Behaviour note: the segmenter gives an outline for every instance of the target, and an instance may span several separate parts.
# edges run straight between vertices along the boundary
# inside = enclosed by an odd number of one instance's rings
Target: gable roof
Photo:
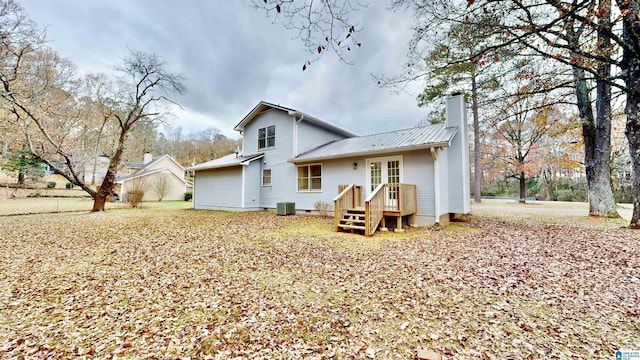
[[[297,117],[302,121],[306,121],[320,127],[341,135],[348,137],[352,137],[356,136],[355,134],[323,121],[304,113],[294,109],[262,101],[261,100],[234,128],[235,131],[243,132],[246,125],[252,121],[255,117],[264,112],[273,109],[287,112],[288,115]]]
[[[127,181],[146,176],[156,173],[165,172],[169,173],[180,180],[186,184],[190,184],[191,182],[185,179],[180,177],[172,171],[168,171],[165,167],[160,169],[148,170],[143,171],[139,171],[131,175],[116,178],[116,183],[121,184]]]
[[[180,168],[184,171],[184,167],[177,162],[172,156],[166,154],[161,156],[153,158],[152,161],[145,164],[141,162],[124,162],[125,166],[134,169],[138,169],[130,175],[116,177],[116,182],[120,182],[128,180],[133,178],[147,175],[159,171],[167,169],[165,168],[154,170],[149,170],[149,166],[150,167],[165,158],[167,158],[176,164]]]
[[[149,162],[145,164],[144,162],[133,162],[123,161],[124,165],[130,168],[135,169],[139,169],[135,172],[141,172],[145,170],[147,168],[158,162],[164,158],[167,158],[174,162],[177,165],[184,170],[184,167],[180,164],[171,156],[167,154],[161,156],[155,157]]]
[[[449,147],[452,139],[458,131],[457,127],[447,127],[442,124],[423,127],[412,128],[381,133],[358,137],[354,137],[336,141],[323,145],[299,155],[288,161],[294,163],[348,157],[361,155],[365,155],[388,153],[394,151],[401,151],[441,147]]]
[[[264,153],[253,154],[249,155],[237,155],[235,152],[226,156],[209,161],[186,169],[192,171],[222,168],[236,166],[246,165],[255,160],[262,158],[264,155]]]

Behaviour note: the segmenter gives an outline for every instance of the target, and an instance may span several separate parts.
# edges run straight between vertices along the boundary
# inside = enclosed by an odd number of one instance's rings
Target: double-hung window
[[[271,186],[272,184],[272,180],[271,169],[263,169],[262,172],[262,186]]]
[[[266,149],[275,147],[275,125],[274,125],[258,129],[258,150]]]
[[[313,164],[309,165],[298,166],[298,191],[322,191],[322,164]]]

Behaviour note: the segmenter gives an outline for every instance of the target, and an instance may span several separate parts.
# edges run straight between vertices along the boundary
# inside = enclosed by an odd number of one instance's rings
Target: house
[[[470,212],[469,161],[467,136],[466,107],[462,96],[458,95],[447,99],[447,119],[445,124],[413,128],[363,136],[358,136],[302,112],[279,105],[261,102],[248,113],[234,128],[244,137],[242,151],[189,168],[195,173],[193,207],[199,209],[247,210],[272,209],[285,202],[293,203],[296,211],[314,211],[318,204],[330,204],[336,218],[336,229],[363,229],[368,236],[380,226],[384,227],[388,224],[400,229],[403,224],[427,225],[449,220],[450,214],[462,214]]]
[[[116,177],[116,187],[115,192],[120,194],[120,199],[127,202],[127,192],[141,184],[146,189],[142,201],[152,201],[159,200],[161,195],[163,195],[162,200],[184,200],[186,192],[191,190],[192,184],[184,178],[185,169],[174,159],[169,155],[164,155],[153,158],[150,153],[145,153],[142,163],[126,162],[121,172],[125,174]]]

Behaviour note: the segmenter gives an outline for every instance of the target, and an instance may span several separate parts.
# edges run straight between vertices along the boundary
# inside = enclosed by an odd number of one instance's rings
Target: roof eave
[[[264,157],[264,154],[261,154],[246,160],[240,162],[234,163],[220,164],[218,165],[216,164],[202,167],[198,166],[191,167],[186,169],[188,171],[194,171],[207,170],[225,168],[230,167],[241,166],[245,166],[251,163],[252,161],[260,159]]]
[[[299,163],[325,160],[340,159],[344,158],[365,156],[385,154],[395,152],[409,151],[433,148],[442,148],[450,146],[450,141],[442,141],[442,142],[423,144],[418,145],[401,147],[384,149],[361,152],[354,152],[335,155],[299,159],[293,158],[286,161],[293,163]]]
[[[356,137],[357,135],[351,132],[321,120],[317,118],[297,110],[292,110],[287,113],[292,116],[302,116],[302,121],[307,121],[319,126],[323,127],[346,137]]]

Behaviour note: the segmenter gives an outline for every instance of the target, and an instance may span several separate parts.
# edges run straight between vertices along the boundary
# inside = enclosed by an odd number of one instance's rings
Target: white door
[[[402,182],[402,156],[395,156],[391,157],[367,159],[366,166],[368,174],[367,175],[366,194],[369,195],[380,183],[398,184]],[[397,205],[397,188],[391,187],[386,192],[387,204],[393,206]]]

